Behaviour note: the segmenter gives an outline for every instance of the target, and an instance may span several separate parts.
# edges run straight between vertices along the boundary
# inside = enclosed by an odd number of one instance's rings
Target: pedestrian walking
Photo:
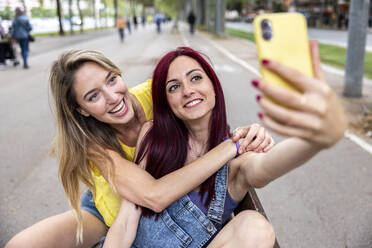
[[[138,21],[137,20],[137,16],[135,15],[134,14],[133,19],[134,29],[137,29]]]
[[[126,26],[126,22],[122,15],[119,15],[117,19],[117,26],[119,34],[120,40],[122,43],[124,40],[125,35],[124,30]]]
[[[28,19],[20,8],[16,8],[15,13],[15,18],[12,23],[12,39],[16,40],[20,46],[23,60],[23,68],[25,69],[29,68],[27,61],[29,50],[29,33],[32,29],[32,27]]]
[[[163,20],[163,15],[159,13],[157,13],[154,18],[156,24],[157,30],[156,28],[158,34],[159,33],[161,32],[161,24]]]
[[[126,25],[127,29],[129,34],[131,34],[131,23],[130,18],[127,18]]]
[[[2,19],[0,15],[0,70],[4,69],[5,67],[5,52],[2,40],[2,37],[6,36],[5,35],[5,31],[2,25]]]
[[[194,11],[190,11],[190,12],[187,18],[188,24],[189,22],[190,32],[192,34],[194,34],[194,27],[196,19],[196,17],[194,13],[192,12]]]
[[[142,26],[145,27],[146,23],[146,16],[144,15],[142,15],[141,20]]]

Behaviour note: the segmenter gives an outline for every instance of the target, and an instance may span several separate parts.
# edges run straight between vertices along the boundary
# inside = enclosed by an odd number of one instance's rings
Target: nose
[[[105,88],[107,89],[104,92],[104,96],[108,104],[115,104],[117,102],[119,95],[115,92],[113,90]]]
[[[189,97],[190,96],[194,93],[194,89],[192,84],[188,82],[187,82],[183,84],[183,94],[185,97]]]

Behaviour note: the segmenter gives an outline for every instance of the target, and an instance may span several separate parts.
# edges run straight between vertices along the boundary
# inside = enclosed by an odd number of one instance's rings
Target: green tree
[[[226,9],[229,10],[236,10],[241,16],[243,8],[246,5],[252,4],[252,1],[250,0],[227,0],[226,5]]]
[[[56,15],[55,11],[52,9],[47,9],[40,6],[41,7],[35,7],[31,8],[31,16],[34,17],[44,18],[51,17],[55,17]]]
[[[186,0],[180,0],[176,1],[172,0],[154,0],[155,7],[161,12],[166,14],[174,18],[177,18],[182,9],[186,2]]]
[[[5,10],[0,10],[0,16],[3,18],[1,19],[8,20],[12,20],[14,17],[14,12],[9,8],[11,7],[7,6],[3,9]]]

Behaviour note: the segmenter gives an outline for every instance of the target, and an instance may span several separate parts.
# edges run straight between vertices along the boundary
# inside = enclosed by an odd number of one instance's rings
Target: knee
[[[241,244],[248,244],[244,247],[273,247],[275,240],[275,235],[273,227],[265,217],[256,211],[246,210],[238,214],[235,218],[237,218],[236,224],[234,228],[238,240],[240,240]]]

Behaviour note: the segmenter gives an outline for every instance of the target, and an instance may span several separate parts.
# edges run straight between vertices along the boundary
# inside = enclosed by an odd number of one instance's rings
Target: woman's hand
[[[233,131],[232,140],[235,142],[240,140],[240,147],[238,153],[241,154],[248,151],[261,152],[267,152],[273,147],[275,143],[269,132],[264,128],[256,123],[249,126],[243,127],[239,127]]]
[[[257,96],[257,99],[265,114],[259,113],[259,116],[266,127],[271,129],[282,135],[302,138],[319,146],[319,148],[329,148],[342,138],[347,127],[347,123],[344,114],[343,109],[335,93],[326,82],[320,66],[320,60],[316,41],[312,41],[310,44],[314,74],[314,78],[310,78],[295,70],[280,64],[274,61],[263,61],[263,65],[268,69],[276,73],[301,90],[303,94],[267,84],[263,79],[259,81],[255,80],[251,83],[266,96],[270,97],[279,103],[291,107],[288,108],[275,104],[264,97]]]

